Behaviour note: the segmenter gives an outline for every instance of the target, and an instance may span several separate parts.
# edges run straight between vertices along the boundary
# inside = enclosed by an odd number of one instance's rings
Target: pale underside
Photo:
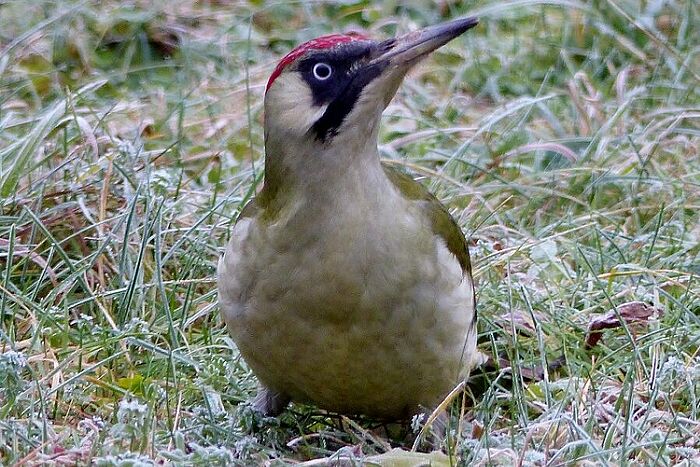
[[[219,296],[223,318],[247,363],[264,385],[299,402],[310,402],[330,411],[393,418],[405,417],[421,409],[434,407],[466,374],[475,347],[473,284],[443,239],[432,232],[430,219],[424,214],[424,200],[407,200],[379,169],[374,180],[366,180],[367,174],[347,175],[347,186],[334,186],[334,203],[324,202],[320,193],[295,196],[281,215],[270,221],[260,216],[243,217],[237,223],[224,256],[219,263]],[[373,187],[362,192],[351,187]]]

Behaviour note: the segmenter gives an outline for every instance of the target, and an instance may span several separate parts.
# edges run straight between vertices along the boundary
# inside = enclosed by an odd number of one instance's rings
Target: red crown
[[[331,48],[344,43],[361,40],[367,40],[369,38],[360,33],[352,32],[344,34],[332,34],[319,37],[304,43],[298,46],[282,58],[269,78],[266,88],[266,93],[277,77],[283,72],[286,67],[311,50],[318,50]]]

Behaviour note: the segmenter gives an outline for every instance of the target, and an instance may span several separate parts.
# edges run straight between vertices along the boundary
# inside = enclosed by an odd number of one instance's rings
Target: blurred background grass
[[[700,5],[692,0],[325,2],[205,1],[9,1],[0,4],[0,463],[31,465],[46,463],[116,465],[261,463],[271,459],[290,462],[325,456],[342,447],[361,444],[364,454],[383,453],[387,444],[368,431],[373,421],[353,422],[301,406],[251,432],[252,419],[241,403],[253,395],[256,383],[218,319],[214,279],[215,265],[235,216],[261,179],[263,158],[262,101],[266,79],[279,57],[298,43],[328,32],[363,30],[379,39],[458,16],[479,15],[481,26],[436,53],[412,73],[385,114],[380,148],[383,156],[418,175],[448,205],[471,240],[479,293],[481,351],[508,357],[515,365],[480,376],[479,396],[455,403],[451,440],[463,464],[700,464],[700,286],[700,155]],[[588,353],[582,346],[587,323],[593,317],[632,300],[648,301],[665,312],[646,326],[606,331],[601,344]],[[536,383],[526,379],[519,369],[547,364],[564,353],[564,368]]]

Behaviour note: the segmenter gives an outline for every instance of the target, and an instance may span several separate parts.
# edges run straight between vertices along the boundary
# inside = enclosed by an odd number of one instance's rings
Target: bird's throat
[[[335,144],[325,147],[318,146],[316,152],[303,155],[301,159],[286,152],[269,152],[266,156],[265,181],[263,189],[258,197],[262,207],[275,217],[295,215],[311,216],[313,212],[323,216],[335,216],[334,212],[343,212],[349,204],[358,204],[368,207],[383,197],[390,188],[390,183],[382,169],[376,144],[351,145],[346,143],[345,147]]]

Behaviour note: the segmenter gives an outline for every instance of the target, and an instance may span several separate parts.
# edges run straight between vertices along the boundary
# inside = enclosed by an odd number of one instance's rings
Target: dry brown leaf
[[[622,304],[602,315],[594,317],[590,320],[585,341],[585,349],[589,350],[599,343],[602,336],[602,330],[616,328],[622,326],[620,319],[624,320],[626,324],[635,327],[646,324],[652,319],[658,318],[663,315],[663,310],[646,303],[639,301],[635,301]]]

